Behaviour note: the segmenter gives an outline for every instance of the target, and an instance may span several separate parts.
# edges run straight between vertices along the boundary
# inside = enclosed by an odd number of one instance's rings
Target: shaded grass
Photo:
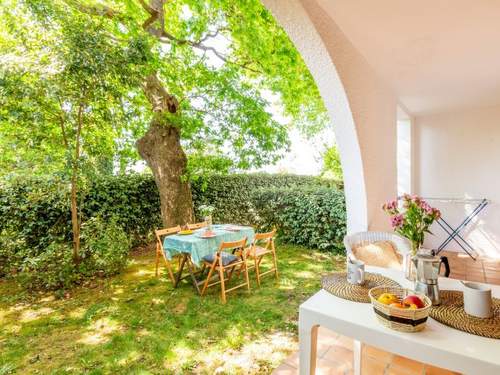
[[[56,299],[51,294],[27,295],[10,282],[0,281],[0,375],[14,373],[68,374],[79,373],[93,374],[122,373],[144,374],[221,373],[270,373],[289,353],[297,348],[298,305],[319,289],[319,281],[322,273],[341,267],[343,259],[296,246],[280,245],[278,249],[280,276],[278,283],[271,276],[265,277],[261,288],[256,287],[255,274],[251,273],[252,291],[248,292],[242,289],[228,294],[228,304],[221,305],[219,291],[215,288],[204,298],[197,296],[193,288],[187,283],[175,290],[164,276],[157,279],[154,275],[154,257],[152,252],[133,255],[129,266],[121,275],[98,282],[94,288],[76,288],[67,299]]]

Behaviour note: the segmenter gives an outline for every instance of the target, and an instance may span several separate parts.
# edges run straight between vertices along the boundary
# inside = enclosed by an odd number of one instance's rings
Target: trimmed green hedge
[[[0,185],[0,230],[9,229],[20,234],[32,249],[42,249],[55,239],[71,241],[71,221],[69,197],[70,188],[67,183],[57,178],[29,178],[21,179]],[[82,190],[81,199],[82,222],[98,216],[106,220],[113,217],[136,245],[148,242],[151,231],[161,226],[160,203],[157,187],[152,176],[148,175],[131,174],[119,176],[105,176],[96,179]],[[244,224],[254,224],[256,219],[252,199],[253,191],[270,188],[283,188],[332,186],[330,181],[308,176],[260,174],[236,174],[234,175],[216,175],[197,180],[192,183],[192,193],[195,207],[205,204],[212,204],[217,208],[213,219],[218,222],[230,222]]]
[[[253,197],[253,203],[258,216],[256,223],[263,229],[277,228],[281,241],[302,245],[309,247],[338,252],[344,252],[343,241],[346,231],[346,210],[343,192],[337,189],[322,187],[302,187],[300,188],[284,188],[263,190],[254,192]]]
[[[68,183],[56,178],[32,178],[16,180],[8,184],[0,185],[0,231],[7,228],[22,235],[28,246],[35,250],[42,249],[55,239],[71,242],[70,187]],[[82,222],[98,216],[108,221],[112,216],[130,237],[135,245],[146,242],[149,234],[153,228],[161,227],[160,208],[160,202],[156,186],[152,177],[140,175],[123,175],[98,178],[81,190],[81,200]]]
[[[213,216],[215,222],[227,222],[250,225],[255,225],[257,218],[257,214],[253,202],[254,192],[264,189],[283,188],[328,187],[336,187],[335,183],[329,180],[321,179],[317,177],[285,174],[268,174],[261,173],[255,174],[213,175],[192,183],[192,192],[195,208],[205,204],[213,205],[216,209]],[[201,219],[200,214],[196,215]]]

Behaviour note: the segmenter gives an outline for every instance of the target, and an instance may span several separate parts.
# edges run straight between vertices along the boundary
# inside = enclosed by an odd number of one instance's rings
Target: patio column
[[[315,80],[333,124],[343,167],[347,214],[348,232],[371,230],[389,230],[388,219],[381,209],[382,203],[395,197],[397,193],[397,165],[396,160],[397,124],[396,120],[397,100],[394,94],[379,78],[334,22],[314,0],[303,1],[299,0],[262,0],[263,4],[269,9],[285,30],[303,58]]]

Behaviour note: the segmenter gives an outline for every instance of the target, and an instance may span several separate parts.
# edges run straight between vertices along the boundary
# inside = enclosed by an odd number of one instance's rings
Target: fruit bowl
[[[374,311],[379,321],[385,326],[392,329],[403,332],[417,332],[423,330],[429,314],[432,303],[428,297],[424,295],[408,289],[393,287],[379,286],[369,290],[369,294]]]

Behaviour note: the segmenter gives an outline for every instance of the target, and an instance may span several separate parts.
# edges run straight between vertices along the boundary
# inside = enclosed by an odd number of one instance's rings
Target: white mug
[[[353,284],[362,285],[365,280],[365,266],[364,262],[348,257],[347,262],[347,279],[349,283]]]
[[[469,282],[461,282],[464,286],[464,291],[463,295],[464,299],[464,309],[467,314],[481,318],[489,318],[493,315],[492,306],[492,295],[491,290],[488,286],[477,283]]]

